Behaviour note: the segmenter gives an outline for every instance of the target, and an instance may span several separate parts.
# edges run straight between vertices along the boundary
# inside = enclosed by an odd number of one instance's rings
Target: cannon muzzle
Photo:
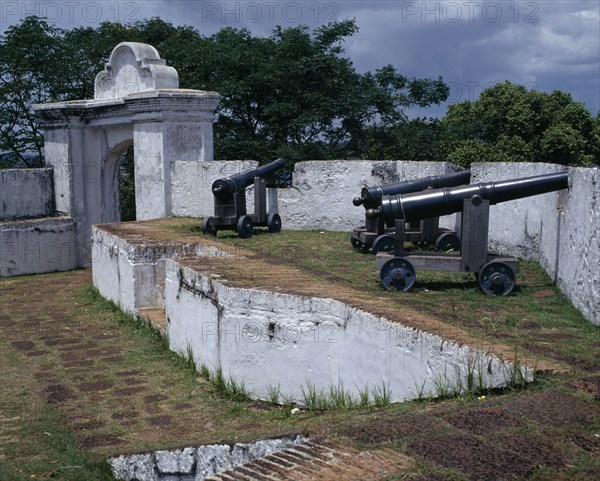
[[[263,176],[282,167],[285,163],[285,159],[279,157],[278,159],[270,163],[252,170],[233,175],[231,177],[219,179],[213,182],[212,187],[213,196],[221,200],[226,200],[236,193],[241,191],[253,183],[254,178]]]
[[[428,189],[435,189],[443,187],[450,187],[468,184],[470,180],[470,171],[468,170],[442,176],[431,176],[390,184],[378,186],[364,187],[361,191],[361,196],[354,199],[352,203],[356,206],[364,205],[365,209],[375,208],[381,205],[382,198],[389,195],[404,194],[422,191]]]
[[[381,207],[367,210],[366,217],[370,219],[382,217],[387,225],[393,224],[396,219],[403,219],[407,222],[451,214],[462,211],[464,199],[472,199],[474,203],[488,199],[491,205],[568,188],[568,172],[562,172],[519,179],[475,184],[451,188],[446,187],[440,189],[382,197]]]

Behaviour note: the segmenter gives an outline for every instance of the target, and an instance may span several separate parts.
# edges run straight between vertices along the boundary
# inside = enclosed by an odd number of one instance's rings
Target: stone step
[[[263,457],[237,467],[206,478],[205,481],[296,481],[305,480],[336,481],[340,480],[349,481],[377,481],[389,476],[412,468],[415,464],[413,459],[400,453],[385,449],[374,451],[358,451],[349,447],[336,446],[314,441],[308,441],[298,445]]]
[[[162,307],[151,307],[147,308],[137,309],[140,316],[150,323],[150,325],[159,331],[162,335],[166,335],[167,322],[166,317],[165,309]]]

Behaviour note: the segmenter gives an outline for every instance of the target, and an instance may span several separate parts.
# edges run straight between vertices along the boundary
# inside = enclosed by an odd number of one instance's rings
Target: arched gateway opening
[[[171,175],[177,161],[193,161],[200,162],[213,160],[213,141],[212,124],[215,110],[220,97],[217,93],[178,88],[178,75],[175,69],[170,68],[151,45],[125,41],[114,48],[105,69],[96,76],[94,99],[35,105],[35,109],[44,130],[46,164],[54,169],[56,210],[74,218],[76,222],[80,266],[90,265],[90,247],[91,225],[135,218],[139,220],[167,217],[172,214]],[[135,202],[126,201],[127,192],[134,195]],[[127,155],[132,156],[132,163],[122,164]]]
[[[114,147],[103,162],[101,171],[102,187],[102,223],[108,223],[122,221],[129,221],[136,220],[135,203],[135,159],[133,144],[133,139],[124,141]]]

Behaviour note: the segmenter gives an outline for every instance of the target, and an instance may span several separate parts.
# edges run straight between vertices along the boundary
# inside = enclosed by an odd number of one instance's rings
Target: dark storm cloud
[[[8,25],[17,23],[27,15],[47,16],[51,22],[61,27],[94,26],[103,21],[129,22],[157,16],[176,25],[193,25],[202,35],[211,35],[224,26],[249,29],[256,35],[269,35],[277,25],[290,26],[306,25],[312,29],[334,20],[355,18],[361,31],[345,43],[346,53],[360,72],[372,71],[390,63],[408,77],[443,77],[451,86],[451,102],[475,99],[483,89],[495,83],[507,80],[545,91],[557,89],[570,92],[576,100],[581,101],[595,114],[600,108],[600,2],[564,0],[508,1],[449,0],[437,1],[315,1],[213,1],[199,0],[177,1],[148,0],[128,1],[43,1],[23,2],[4,0],[1,6],[2,31]],[[421,115],[443,115],[443,107],[415,113]]]

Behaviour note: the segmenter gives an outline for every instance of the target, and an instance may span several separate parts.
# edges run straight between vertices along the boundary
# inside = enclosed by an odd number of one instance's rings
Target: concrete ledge
[[[357,399],[360,392],[387,389],[394,403],[426,396],[435,396],[440,385],[460,391],[466,387],[468,375],[480,377],[486,388],[505,387],[513,369],[521,369],[525,378],[531,378],[533,372],[525,367],[517,367],[487,351],[476,349],[372,314],[331,298],[308,297],[259,289],[250,289],[231,286],[218,275],[203,272],[196,267],[197,259],[166,261],[165,301],[168,338],[172,349],[184,355],[192,354],[197,366],[205,365],[212,370],[221,369],[224,375],[244,384],[253,397],[267,399],[272,389],[279,389],[282,397],[302,403],[306,391],[312,388],[328,393],[332,387],[341,387]]]
[[[46,217],[54,214],[53,170],[49,168],[38,168],[36,169],[12,169],[0,170],[0,220],[11,220]]]
[[[165,260],[171,258],[192,255],[215,257],[227,254],[198,240],[194,242],[178,242],[168,243],[152,241],[140,234],[126,234],[114,232],[110,225],[98,225],[92,227],[92,253],[93,281],[102,296],[116,303],[125,311],[131,314],[138,314],[140,309],[151,308],[163,308],[164,301]]]
[[[10,276],[72,270],[78,267],[76,231],[76,225],[74,219],[67,217],[48,218],[27,220],[0,223],[0,276]]]
[[[267,284],[260,288],[239,287],[226,279],[229,275],[219,269],[222,264],[236,265],[252,261],[248,251],[222,246],[217,241],[188,234],[175,239],[168,229],[178,220],[94,226],[93,282],[102,295],[116,302],[125,310],[136,315],[146,315],[152,307],[159,314],[163,307],[166,317],[166,332],[172,349],[184,355],[192,354],[198,367],[204,364],[212,371],[221,370],[226,377],[242,383],[255,398],[269,398],[272,390],[279,390],[281,399],[303,402],[303,391],[313,388],[320,392],[340,387],[355,398],[367,390],[373,399],[375,390],[389,390],[392,401],[402,401],[423,396],[434,396],[442,384],[449,390],[466,389],[468,376],[482,379],[482,387],[503,387],[514,375],[513,369],[518,369],[526,379],[532,376],[532,369],[513,365],[510,358],[482,342],[436,321],[415,319],[415,313],[391,311],[397,318],[387,318],[387,314],[372,314],[372,304],[352,305],[356,299],[352,292],[337,292],[336,299],[322,297],[323,286],[309,290],[292,291]],[[284,276],[296,276],[300,274],[291,268]],[[263,265],[245,266],[249,269],[263,269]],[[173,238],[170,242],[160,242],[161,238]]]

